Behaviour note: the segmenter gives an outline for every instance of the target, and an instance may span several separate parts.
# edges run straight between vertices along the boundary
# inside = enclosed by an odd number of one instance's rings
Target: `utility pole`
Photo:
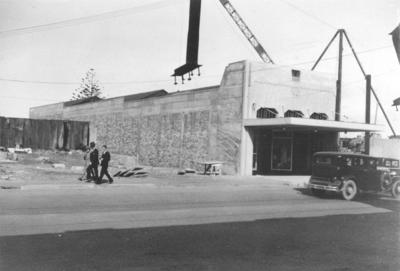
[[[342,75],[342,70],[343,50],[343,29],[338,29],[339,35],[339,46],[338,65],[338,77],[336,85],[336,95],[335,114],[335,121],[340,121],[341,119],[341,105]]]
[[[366,97],[365,116],[365,122],[368,124],[370,124],[370,118],[371,98],[371,74],[370,76],[369,74],[365,76],[366,82]],[[370,154],[370,132],[366,131],[368,132],[365,132],[364,145],[365,143],[365,152],[366,154]]]
[[[335,34],[316,61],[311,70],[315,69],[330,46],[335,39],[338,35],[340,36],[339,45],[339,60],[338,75],[338,79],[336,83],[337,90],[336,101],[336,106],[335,119],[336,121],[340,120],[340,114],[341,90],[342,68],[343,46],[343,36],[344,36],[361,71],[364,77],[366,78],[366,73],[355,51],[345,30],[340,28]],[[372,93],[388,124],[394,136],[396,136],[395,131],[386,113],[372,85],[370,85],[370,90]]]

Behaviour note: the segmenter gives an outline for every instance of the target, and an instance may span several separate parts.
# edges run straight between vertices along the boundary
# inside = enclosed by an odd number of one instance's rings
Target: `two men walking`
[[[89,180],[93,179],[96,183],[97,184],[101,184],[103,176],[106,175],[108,179],[109,183],[112,183],[113,181],[112,177],[109,175],[108,170],[108,165],[111,158],[111,156],[107,149],[107,145],[103,145],[102,149],[103,149],[100,160],[101,169],[100,174],[100,178],[98,175],[99,157],[99,153],[96,147],[94,142],[91,142],[90,145],[89,160],[89,164],[86,169],[86,174],[87,180]]]

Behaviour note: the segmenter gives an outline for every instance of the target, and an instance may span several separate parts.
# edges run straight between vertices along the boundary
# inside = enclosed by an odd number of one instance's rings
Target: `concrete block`
[[[84,168],[83,166],[72,166],[71,169],[72,171],[83,172]]]
[[[7,153],[7,159],[10,160],[14,161],[18,161],[18,155],[15,153]]]

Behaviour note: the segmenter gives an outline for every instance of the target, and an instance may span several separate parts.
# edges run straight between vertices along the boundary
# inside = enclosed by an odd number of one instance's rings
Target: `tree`
[[[86,98],[95,97],[102,98],[100,97],[101,93],[101,89],[99,85],[99,81],[96,78],[96,74],[93,68],[86,72],[86,74],[84,78],[82,78],[80,87],[75,90],[74,92],[71,100],[78,100]]]

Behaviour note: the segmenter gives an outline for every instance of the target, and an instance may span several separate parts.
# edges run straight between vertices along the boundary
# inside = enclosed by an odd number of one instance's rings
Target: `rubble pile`
[[[142,167],[135,167],[135,168],[122,171],[118,171],[117,173],[112,176],[115,177],[133,177],[137,178],[142,177],[146,177],[150,174],[148,172],[144,171]]]

